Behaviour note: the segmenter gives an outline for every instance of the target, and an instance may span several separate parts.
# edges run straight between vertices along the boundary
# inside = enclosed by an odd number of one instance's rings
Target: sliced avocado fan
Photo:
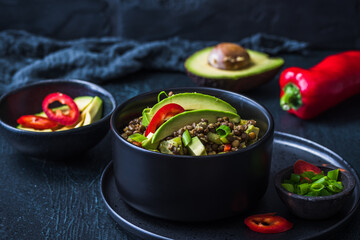
[[[223,111],[228,112],[237,113],[237,110],[228,103],[220,99],[213,96],[200,93],[193,92],[183,93],[175,94],[166,98],[155,104],[152,108],[148,108],[144,109],[143,114],[143,120],[142,124],[147,127],[152,118],[158,110],[166,104],[175,103],[183,107],[187,111],[191,110],[204,109]]]

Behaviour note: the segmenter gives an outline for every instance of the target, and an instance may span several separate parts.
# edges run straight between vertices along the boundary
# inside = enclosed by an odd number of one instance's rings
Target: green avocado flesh
[[[197,136],[196,136],[192,138],[192,140],[188,146],[188,149],[191,156],[200,156],[207,155],[207,153],[205,147]]]
[[[181,112],[183,113],[178,114],[171,118],[163,124],[156,130],[152,139],[152,143],[155,143],[159,141],[172,134],[173,132],[178,130],[186,125],[191,124],[194,122],[200,122],[202,118],[207,119],[209,123],[216,122],[218,117],[228,117],[230,121],[236,123],[240,122],[240,117],[237,113],[216,110],[200,109],[201,110],[196,110]]]
[[[224,70],[218,69],[208,64],[208,57],[213,47],[209,47],[195,53],[191,56],[185,61],[185,68],[191,73],[204,78],[213,79],[226,79],[235,80],[247,77],[261,74],[275,69],[280,67],[284,64],[284,60],[281,58],[270,58],[267,54],[259,52],[252,50],[246,49],[249,55],[250,55],[251,63],[248,67],[238,70]]]
[[[237,113],[236,109],[234,108],[228,103],[220,99],[213,96],[208,95],[199,93],[179,93],[166,98],[156,104],[150,109],[148,108],[143,111],[143,125],[148,127],[148,124],[157,111],[166,104],[175,103],[183,107],[186,111],[190,110],[205,109],[223,111],[228,112]]]
[[[93,97],[89,96],[82,96],[74,98],[74,101],[78,107],[80,114],[78,121],[74,124],[69,126],[62,126],[54,131],[62,131],[80,127],[83,126],[88,125],[97,121],[101,118],[103,110],[103,101],[97,96]],[[48,129],[40,130],[29,128],[24,127],[18,124],[17,128],[29,131],[40,132],[52,132],[55,130]],[[51,109],[55,110],[59,109],[63,111],[69,110],[67,104],[59,107]],[[43,117],[47,117],[47,115],[43,112],[35,114],[35,115]]]

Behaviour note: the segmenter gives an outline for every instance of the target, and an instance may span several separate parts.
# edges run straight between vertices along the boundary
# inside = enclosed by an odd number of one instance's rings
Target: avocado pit
[[[246,67],[250,64],[250,56],[246,50],[246,49],[241,46],[237,44],[231,43],[220,43],[213,48],[209,55],[208,59],[208,63],[213,67],[224,70],[239,70]]]

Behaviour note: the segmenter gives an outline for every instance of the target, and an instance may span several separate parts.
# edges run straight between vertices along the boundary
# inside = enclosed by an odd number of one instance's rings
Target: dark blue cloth
[[[142,42],[112,37],[73,40],[69,41],[61,41],[38,36],[22,31],[9,30],[0,32],[0,94],[28,83],[41,80],[58,78],[67,79],[82,79],[100,84],[109,81],[122,81],[124,76],[141,70],[174,71],[185,71],[183,64],[186,58],[196,51],[208,46],[214,45],[218,42],[192,41],[175,38],[160,41]],[[277,54],[287,52],[302,52],[307,48],[307,43],[295,41],[280,37],[260,33],[238,41],[244,47],[272,54]]]

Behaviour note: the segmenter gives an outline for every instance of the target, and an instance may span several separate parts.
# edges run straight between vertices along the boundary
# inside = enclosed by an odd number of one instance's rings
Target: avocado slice
[[[150,132],[147,136],[147,139],[143,141],[142,140],[142,144],[141,142],[143,148],[150,150],[156,150],[159,145],[159,142],[152,143],[152,141],[151,143],[153,136],[155,134]]]
[[[191,92],[193,93],[183,93],[175,94],[171,96],[166,98],[154,105],[151,109],[147,108],[143,110],[143,120],[142,124],[145,126],[148,126],[148,124],[157,111],[162,107],[167,104],[171,103],[175,103],[183,107],[186,110],[206,109],[223,111],[237,113],[237,110],[228,103],[220,99],[210,95],[199,93]]]
[[[215,133],[210,132],[207,134],[209,141],[210,141],[217,144],[221,144],[223,143],[220,138],[220,135],[219,135]]]
[[[183,149],[182,141],[180,136],[166,141],[161,141],[159,147],[159,149],[161,153],[171,154],[175,155],[174,154],[171,150],[171,148],[175,146],[176,148],[180,148],[179,154],[182,155],[184,154]]]
[[[278,72],[284,64],[284,60],[281,57],[273,58],[264,53],[248,49],[246,49],[250,57],[250,64],[242,69],[238,70],[224,70],[213,67],[208,62],[208,57],[214,46],[212,47],[208,47],[197,52],[192,55],[186,60],[184,65],[189,77],[197,84],[201,86],[217,87],[234,91],[245,91],[264,83],[267,81],[272,79]]]
[[[101,119],[103,107],[103,103],[101,99],[97,96],[95,96],[88,106],[87,106],[81,114],[83,117],[84,115],[84,121],[82,125],[83,126],[88,125]]]
[[[191,142],[189,143],[188,148],[190,155],[194,156],[198,156],[207,155],[207,153],[205,147],[197,136],[193,137]]]
[[[83,110],[79,116],[79,118],[75,124],[69,126],[65,126],[55,131],[60,131],[67,130],[80,127],[83,126],[88,125],[97,121],[101,118],[102,114],[103,104],[102,100],[98,97],[96,95],[84,110],[83,108]]]
[[[237,113],[216,110],[202,109],[197,110],[186,111],[176,115],[161,125],[155,132],[152,141],[152,143],[159,141],[172,134],[173,132],[178,130],[186,125],[191,124],[194,122],[200,122],[202,118],[208,119],[209,123],[216,122],[218,117],[228,117],[230,121],[237,123],[240,121],[240,117]]]

